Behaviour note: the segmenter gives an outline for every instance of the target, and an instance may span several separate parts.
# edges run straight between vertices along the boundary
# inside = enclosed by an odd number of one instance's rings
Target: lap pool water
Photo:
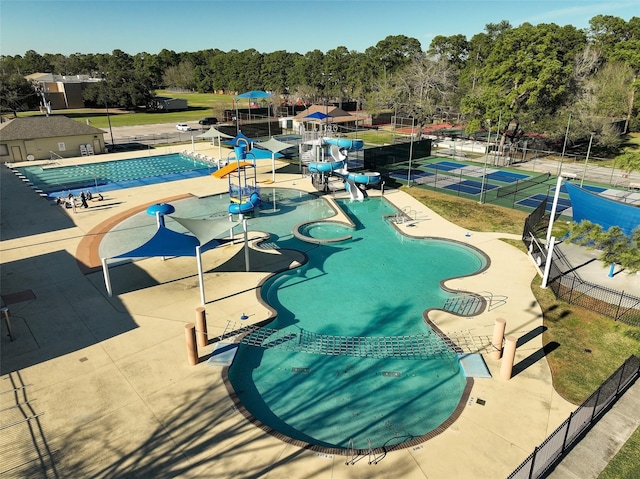
[[[33,166],[15,167],[17,171],[22,174],[38,189],[54,198],[70,192],[75,194],[88,189],[95,193],[134,187],[207,175],[216,170],[216,167],[208,163],[181,155],[175,154],[148,156],[137,158],[64,166],[39,165]]]
[[[241,345],[228,374],[230,382],[244,408],[256,419],[268,427],[292,439],[317,446],[331,448],[380,448],[401,444],[428,434],[448,419],[459,404],[466,382],[455,354],[436,354],[428,358],[390,357],[361,357],[320,355]],[[397,232],[385,218],[396,211],[384,199],[372,198],[361,202],[337,201],[356,225],[348,241],[310,246],[299,242],[309,258],[308,263],[297,269],[274,276],[262,288],[262,297],[278,311],[278,317],[268,326],[282,331],[279,337],[299,337],[302,331],[322,335],[366,338],[411,335],[435,335],[422,319],[424,309],[442,307],[453,294],[442,289],[439,282],[449,278],[475,274],[487,266],[486,259],[480,252],[465,245],[437,239],[410,239]],[[331,228],[320,233],[324,237]],[[267,222],[263,230],[270,231]]]

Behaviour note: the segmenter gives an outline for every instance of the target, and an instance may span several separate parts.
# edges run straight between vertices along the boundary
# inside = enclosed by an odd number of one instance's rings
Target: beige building
[[[49,102],[52,110],[73,109],[84,108],[83,90],[86,85],[101,80],[84,75],[56,75],[49,73],[35,73],[24,77],[44,93],[46,101]]]
[[[65,117],[57,115],[53,116],[36,116],[12,119],[0,125],[0,162],[5,163],[49,159],[61,157],[73,157],[105,153],[104,132],[105,131]]]

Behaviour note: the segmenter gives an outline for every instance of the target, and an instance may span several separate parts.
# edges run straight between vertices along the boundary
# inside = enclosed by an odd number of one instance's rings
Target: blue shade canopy
[[[142,245],[130,251],[117,256],[114,258],[137,258],[163,256],[177,256],[196,257],[196,248],[200,244],[196,237],[174,231],[169,229],[164,226],[160,226],[152,238]]]
[[[310,114],[304,117],[305,118],[319,120],[323,120],[330,117],[330,115],[324,113],[319,111]]]
[[[250,99],[257,98],[267,98],[272,96],[268,93],[263,91],[249,91],[238,95],[237,94],[235,98],[246,98]]]
[[[196,247],[200,246],[201,252],[208,251],[230,240],[221,238],[226,235],[237,223],[229,222],[227,218],[207,219],[171,218],[188,230],[184,234],[170,229],[163,225],[159,227],[153,237],[143,244],[127,252],[113,258],[138,258],[160,256],[180,256],[193,257],[197,255]]]
[[[599,225],[606,231],[613,226],[618,226],[626,235],[631,236],[633,230],[640,227],[640,209],[636,206],[608,199],[565,182],[565,186],[570,197],[573,214],[573,221],[578,222],[586,220]]]

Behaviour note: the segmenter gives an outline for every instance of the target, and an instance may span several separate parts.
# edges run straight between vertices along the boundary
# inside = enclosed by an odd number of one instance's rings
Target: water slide
[[[258,194],[254,192],[249,197],[248,201],[244,201],[240,203],[233,202],[229,204],[228,211],[232,214],[242,214],[247,213],[251,211],[260,204],[260,198]]]
[[[347,160],[349,152],[359,150],[363,148],[364,144],[363,140],[357,140],[341,138],[328,138],[324,137],[321,143],[328,146],[331,157],[333,161],[313,162],[308,164],[309,171],[312,173],[324,173],[342,178],[345,182],[345,188],[350,195],[352,199],[362,200],[367,195],[364,191],[360,189],[358,185],[371,185],[378,184],[381,178],[380,173],[375,172],[371,173],[355,173],[347,171]]]
[[[229,213],[234,214],[243,214],[253,211],[261,202],[258,189],[256,185],[256,173],[255,162],[250,162],[244,161],[247,157],[246,146],[241,144],[234,147],[236,158],[235,162],[230,161],[226,166],[216,171],[211,175],[217,178],[229,177],[229,187],[230,203],[228,209]],[[247,175],[247,170],[253,167],[253,185]]]

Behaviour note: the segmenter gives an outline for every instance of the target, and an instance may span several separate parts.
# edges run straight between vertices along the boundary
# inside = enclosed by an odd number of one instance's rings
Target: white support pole
[[[547,254],[544,271],[541,287],[545,290],[547,287],[548,280],[552,259],[553,251],[555,243],[555,237],[551,237],[551,242],[547,246]]]
[[[548,229],[546,236],[546,243],[548,249],[549,243],[551,236],[557,208],[557,205],[561,188],[563,177],[560,175],[557,180],[556,188],[554,194],[554,198],[553,200]]]
[[[199,280],[200,292],[200,297],[201,303],[204,307],[205,303],[204,280],[202,264],[201,251],[201,247],[199,244],[196,248],[196,259],[197,263]]]
[[[112,297],[112,291],[109,273],[107,261],[107,258],[102,258],[101,260],[103,272],[104,279],[107,293],[109,297]]]
[[[276,183],[275,182],[275,151],[272,151],[272,182]]]
[[[413,151],[414,129],[414,122],[415,120],[412,116],[411,143],[410,141],[409,163],[409,164],[407,180],[407,186],[411,187],[411,175],[412,163]]]
[[[242,220],[243,229],[244,233],[244,248],[245,264],[246,272],[250,272],[250,264],[249,253],[248,240],[247,221],[245,217],[243,217]]]

